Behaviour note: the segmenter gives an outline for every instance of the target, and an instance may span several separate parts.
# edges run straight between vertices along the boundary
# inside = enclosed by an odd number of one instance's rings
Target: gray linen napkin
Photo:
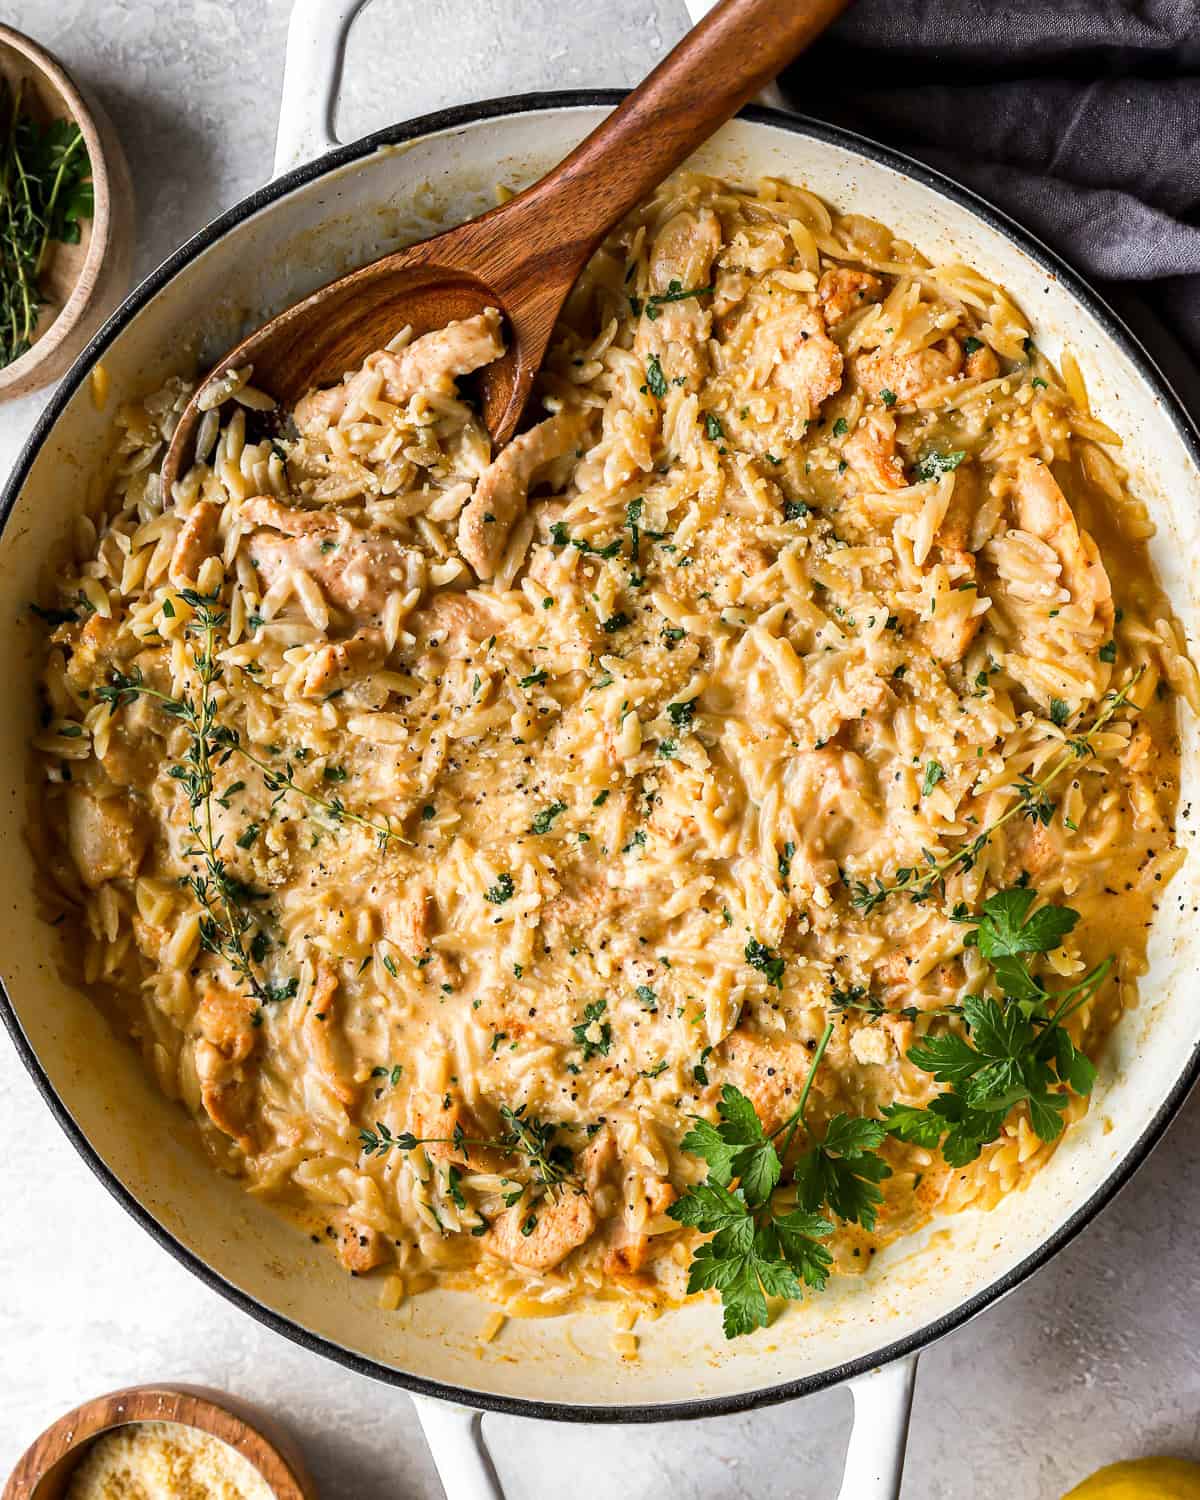
[[[1129,319],[1200,413],[1195,361],[1200,361],[1200,4],[1184,0],[857,0],[827,37],[783,76],[782,87],[796,108],[891,144],[973,187],[1063,254]]]

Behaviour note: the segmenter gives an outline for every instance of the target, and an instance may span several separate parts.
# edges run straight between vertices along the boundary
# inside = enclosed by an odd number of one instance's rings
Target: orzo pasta
[[[939,1095],[933,1072],[908,1056],[931,1038],[967,1036],[963,997],[984,993],[1046,1027],[970,923],[996,892],[1080,913],[1021,959],[1036,988],[1063,991],[1112,956],[1059,1029],[1070,1040],[1050,1101],[1068,1123],[1086,1108],[1085,1087],[1066,1087],[1073,1050],[1096,1058],[1121,1009],[1135,1001],[1153,903],[1176,866],[1177,698],[1196,704],[1195,674],[1147,557],[1147,512],[1126,487],[1118,437],[1091,414],[1076,361],[1054,369],[1008,295],[966,265],[932,263],[877,222],[835,213],[802,189],[771,180],[748,190],[688,174],[673,178],[601,248],[572,294],[540,383],[543,416],[496,456],[466,394],[470,376],[504,347],[495,313],[393,344],[282,420],[244,369],[207,392],[196,466],[164,497],[155,466],[189,389],[180,381],[122,415],[115,480],[55,560],[39,754],[46,780],[38,820],[52,916],[67,915],[76,974],[139,1045],[161,1088],[187,1108],[216,1163],[332,1241],[351,1272],[382,1271],[388,1306],[429,1284],[471,1287],[516,1312],[551,1311],[582,1297],[678,1298],[698,1231],[669,1212],[705,1167],[683,1136],[733,1084],[788,1155],[840,1113],[858,1121]],[[1054,1150],[1032,1096],[1004,1093],[994,1134],[958,1165],[901,1132],[875,1142],[877,1214],[842,1213],[829,1192],[834,1267],[858,1271],[880,1243],[940,1211],[993,1204]]]

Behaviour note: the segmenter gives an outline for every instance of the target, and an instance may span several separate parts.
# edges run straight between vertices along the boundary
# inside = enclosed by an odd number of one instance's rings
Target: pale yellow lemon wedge
[[[1062,1500],[1200,1500],[1200,1464],[1174,1458],[1155,1458],[1151,1457],[1107,1466],[1094,1474],[1064,1496]]]

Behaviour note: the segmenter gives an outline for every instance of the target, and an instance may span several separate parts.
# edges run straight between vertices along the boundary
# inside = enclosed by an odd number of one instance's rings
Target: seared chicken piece
[[[302,570],[315,580],[327,600],[357,622],[378,618],[392,590],[407,590],[421,574],[422,553],[390,537],[358,530],[343,516],[330,511],[298,509],[261,496],[248,500],[242,508],[242,519],[258,527],[247,540],[247,551],[266,588],[290,570]]]
[[[137,804],[125,796],[102,796],[95,789],[73,784],[67,792],[67,837],[68,847],[84,884],[93,890],[113,879],[132,879],[136,876],[149,842],[149,827]]]
[[[587,428],[587,415],[578,411],[563,411],[510,441],[482,474],[473,495],[461,514],[458,530],[458,550],[482,581],[493,577],[515,524],[526,511],[528,492],[540,469],[578,448]]]
[[[596,1228],[596,1217],[589,1197],[568,1187],[558,1188],[558,1198],[544,1197],[528,1209],[516,1204],[496,1218],[482,1243],[490,1252],[513,1265],[539,1272],[551,1270],[588,1239]],[[530,1219],[537,1221],[530,1227]]]
[[[802,420],[814,418],[824,400],[836,393],[842,384],[843,354],[826,333],[823,317],[816,308],[802,306],[791,310],[781,319],[763,323],[755,335],[755,366],[770,368],[768,384],[784,389],[791,395]]]
[[[401,405],[423,390],[452,394],[454,379],[491,363],[504,353],[499,311],[491,307],[475,317],[449,323],[446,327],[423,335],[398,352],[380,351],[369,356],[363,366],[365,373],[383,372],[384,381],[383,393],[388,400]],[[296,404],[294,422],[301,432],[318,431],[339,420],[348,403],[352,387],[359,376],[357,371],[350,379],[327,390],[309,392]]]
[[[904,354],[893,353],[882,349],[855,358],[855,372],[860,383],[874,398],[881,398],[887,391],[901,403],[913,402],[920,405],[925,394],[961,372],[963,365],[962,347],[955,338],[946,338],[937,345]]]
[[[857,308],[879,300],[884,290],[882,281],[871,273],[838,266],[825,272],[818,283],[818,297],[827,324],[831,327],[843,320]]]
[[[172,584],[179,588],[194,583],[201,566],[207,558],[216,554],[219,542],[219,524],[223,507],[210,501],[199,501],[187,517],[176,540],[169,566],[169,577]]]
[[[712,328],[712,312],[703,297],[691,296],[675,301],[654,302],[648,299],[637,329],[635,352],[643,364],[656,355],[668,379],[682,379],[690,390],[696,391],[708,371],[707,344]],[[708,288],[712,282],[712,266],[721,244],[721,225],[716,215],[708,208],[698,214],[686,209],[671,217],[656,234],[649,254],[649,297],[661,297]]]

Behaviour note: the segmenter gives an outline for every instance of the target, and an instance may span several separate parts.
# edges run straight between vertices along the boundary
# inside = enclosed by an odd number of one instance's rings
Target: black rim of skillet
[[[1200,1045],[1194,1048],[1163,1104],[1103,1184],[1022,1262],[947,1313],[905,1338],[883,1342],[872,1354],[814,1374],[749,1391],[656,1404],[575,1405],[478,1391],[424,1378],[355,1353],[285,1317],[231,1283],[181,1243],[143,1207],[92,1146],[53,1087],[21,1027],[5,988],[0,984],[0,1014],[19,1055],[57,1121],[83,1159],[122,1207],[165,1249],[209,1287],[277,1333],[360,1374],[421,1394],[513,1415],[552,1420],[600,1423],[661,1422],[738,1413],[807,1396],[927,1348],[1015,1289],[1071,1241],[1113,1199],[1156,1145],[1200,1073]],[[508,115],[569,108],[613,107],[625,96],[622,90],[548,92],[509,96],[432,113],[381,130],[332,151],[273,180],[209,223],[164,261],[126,299],[80,354],[38,421],[0,495],[0,538],[42,443],[97,359],[155,294],[226,233],[269,204],[332,170],[372,155],[378,148]],[[1060,281],[1136,365],[1200,468],[1200,436],[1180,398],[1128,327],[1065,261],[1012,219],[951,178],[870,139],[808,117],[750,105],[739,117],[847,149],[915,180],[974,214],[1017,246],[1048,275]]]

